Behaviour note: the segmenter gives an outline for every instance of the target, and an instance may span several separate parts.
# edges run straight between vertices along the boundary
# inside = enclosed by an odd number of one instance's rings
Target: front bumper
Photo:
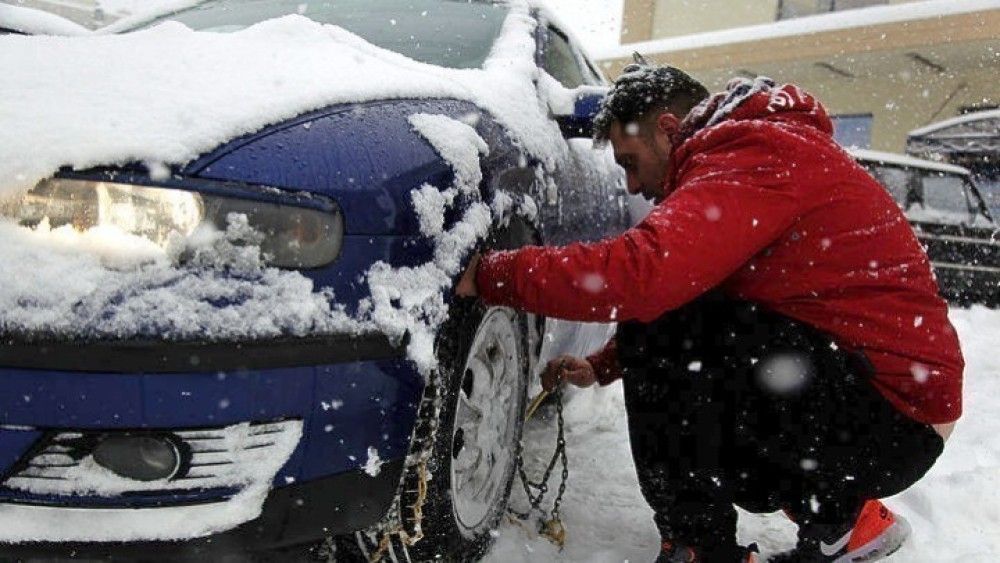
[[[0,545],[0,559],[26,561],[219,561],[274,560],[291,561],[304,560],[310,547],[327,534],[339,534],[366,527],[381,518],[394,497],[403,466],[402,459],[383,464],[377,477],[361,471],[353,471],[302,484],[272,489],[259,517],[234,529],[210,536],[181,541],[85,542],[34,542]],[[166,523],[175,518],[212,519],[217,505],[208,503],[204,505],[138,509],[76,509],[0,504],[0,520],[29,523],[59,518],[63,526],[74,526],[77,519],[105,521],[109,525],[135,526],[143,520]]]
[[[335,335],[239,342],[103,341],[83,342],[42,339],[28,339],[14,335],[0,336],[0,367],[63,371],[109,373],[193,373],[209,371],[220,372],[311,366],[399,358],[404,357],[407,342],[393,343],[382,334]]]
[[[963,306],[968,306],[974,304],[981,304],[991,307],[1000,307],[1000,267],[940,262],[931,262],[942,296],[951,303]]]
[[[225,551],[259,549],[319,540],[323,535],[367,527],[382,517],[392,503],[424,383],[399,346],[342,337],[233,346],[188,344],[109,344],[94,346],[5,340],[0,347],[0,449],[0,553],[82,553],[80,546],[94,550],[102,560],[115,553],[131,553],[132,540],[174,545],[176,553],[227,546]],[[265,479],[248,517],[226,520],[221,518],[243,491],[230,489],[138,490],[119,496],[76,489],[51,493],[20,490],[10,481],[52,433],[75,432],[86,434],[152,431],[182,434],[198,430],[291,420],[301,421],[301,438],[272,479]],[[146,517],[152,522],[141,534],[129,535],[61,535],[57,532],[76,521],[92,524],[96,518],[136,525]],[[14,534],[8,523],[32,524],[31,515],[60,514],[60,526]],[[362,471],[374,450],[385,463],[376,478]]]

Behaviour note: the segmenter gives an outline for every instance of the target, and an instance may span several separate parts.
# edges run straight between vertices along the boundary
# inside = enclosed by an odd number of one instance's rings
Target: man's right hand
[[[550,393],[564,381],[580,387],[587,387],[596,382],[596,375],[590,362],[586,360],[567,355],[563,355],[548,362],[541,376],[543,388]]]

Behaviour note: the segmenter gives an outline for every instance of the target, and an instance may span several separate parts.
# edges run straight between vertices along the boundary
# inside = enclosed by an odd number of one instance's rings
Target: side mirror
[[[565,104],[560,108],[553,108],[554,118],[558,124],[564,138],[591,138],[593,130],[593,120],[609,90],[606,86],[581,86],[569,92],[572,102]]]

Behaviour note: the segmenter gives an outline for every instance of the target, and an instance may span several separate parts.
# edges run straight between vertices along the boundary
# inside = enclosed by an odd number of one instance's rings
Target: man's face
[[[677,119],[669,113],[662,113],[657,116],[649,116],[638,122],[629,123],[613,122],[609,131],[609,139],[613,148],[615,160],[626,172],[627,187],[629,194],[641,194],[646,198],[658,203],[667,195],[665,184],[670,171],[671,133],[676,130]]]

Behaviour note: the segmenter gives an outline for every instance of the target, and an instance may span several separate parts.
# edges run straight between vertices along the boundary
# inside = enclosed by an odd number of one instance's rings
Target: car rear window
[[[959,224],[970,221],[974,218],[967,192],[967,180],[961,176],[945,172],[866,162],[864,165],[872,174],[890,193],[911,220]]]
[[[362,37],[370,43],[399,53],[418,61],[453,68],[479,68],[484,63],[502,26],[507,10],[504,6],[485,1],[426,0],[215,0],[147,22],[140,27],[150,27],[165,21],[178,21],[195,30],[218,32],[234,32],[266,20],[292,14],[299,14],[321,23],[340,26]]]

